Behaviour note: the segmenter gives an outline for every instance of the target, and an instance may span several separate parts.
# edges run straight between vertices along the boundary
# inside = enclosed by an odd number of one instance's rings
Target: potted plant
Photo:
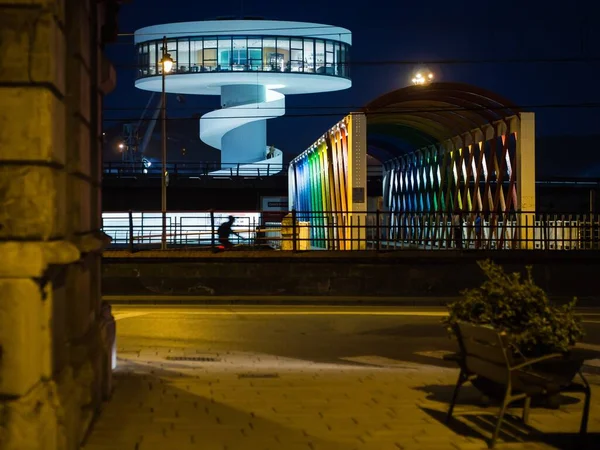
[[[534,283],[531,266],[527,266],[525,278],[518,273],[508,274],[498,265],[489,260],[477,262],[487,279],[478,287],[462,291],[460,299],[448,305],[449,315],[442,321],[452,336],[457,322],[462,321],[491,327],[510,336],[512,356],[516,358],[532,358],[554,353],[563,353],[568,356],[569,351],[583,336],[583,329],[579,318],[575,316],[574,309],[576,299],[562,306],[553,305],[543,290]],[[562,377],[572,379],[581,367],[581,361],[572,360],[567,357],[538,364],[535,369],[541,372],[556,374]],[[477,380],[474,385],[487,396],[497,397],[498,386],[488,380]]]

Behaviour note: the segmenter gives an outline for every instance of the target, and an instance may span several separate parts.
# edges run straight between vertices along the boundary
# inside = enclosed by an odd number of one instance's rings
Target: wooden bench
[[[480,376],[504,387],[505,391],[495,428],[489,446],[493,448],[499,433],[507,407],[518,400],[524,400],[522,421],[527,424],[532,397],[567,392],[577,392],[585,394],[584,404],[579,436],[585,438],[589,413],[591,391],[588,383],[579,370],[583,384],[577,383],[570,379],[536,371],[533,366],[541,362],[563,358],[564,354],[550,354],[536,359],[515,359],[512,355],[509,336],[500,333],[492,328],[465,323],[459,323],[455,329],[460,351],[454,357],[461,369],[446,419],[447,423],[451,418],[461,386],[467,382],[472,382]]]

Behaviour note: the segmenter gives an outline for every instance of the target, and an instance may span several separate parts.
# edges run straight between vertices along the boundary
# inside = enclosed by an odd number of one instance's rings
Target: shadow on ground
[[[454,385],[429,385],[415,388],[428,394],[427,399],[433,401],[443,403],[439,410],[421,406],[420,408],[433,419],[446,426],[453,432],[466,437],[480,439],[488,442],[494,431],[499,405],[493,401],[487,402],[482,400],[482,395],[473,386],[467,386],[462,388],[456,404],[462,406],[473,406],[473,411],[463,412],[455,411],[451,420],[446,424],[447,412],[454,388]],[[545,444],[560,450],[575,450],[600,449],[600,433],[588,433],[583,441],[578,432],[545,433],[523,423],[520,418],[507,414],[502,426],[497,444],[500,449],[503,444],[523,443],[525,448],[526,443],[537,444]],[[568,405],[582,402],[578,399],[570,396],[560,395],[560,405]],[[519,402],[515,402],[512,406],[520,408]],[[521,410],[517,408],[516,413],[520,414]]]
[[[233,407],[213,393],[211,386],[218,385],[219,381],[196,380],[191,376],[175,370],[190,367],[177,364],[169,364],[169,369],[152,367],[127,361],[115,376],[116,386],[112,398],[97,419],[82,448],[86,450],[113,448],[125,449],[170,448],[175,445],[178,450],[197,448],[201,445],[211,448],[258,448],[267,450],[304,448],[309,449],[320,448],[341,450],[345,447],[338,442],[313,436],[289,423],[279,423],[261,416],[261,410],[241,410]]]
[[[502,448],[502,444],[526,443],[545,444],[560,450],[596,450],[600,448],[600,433],[588,433],[584,440],[577,432],[543,433],[536,429],[525,425],[517,417],[506,415],[500,432],[497,447]],[[494,429],[497,409],[489,412],[465,413],[457,414],[445,425],[455,433],[467,437],[489,441]],[[431,417],[444,425],[447,412],[424,407],[420,408]]]
[[[481,393],[473,386],[468,385],[461,388],[456,404],[459,405],[471,405],[479,407],[499,408],[499,403],[492,400],[486,401]],[[428,400],[446,403],[449,407],[455,385],[427,385],[415,388],[428,394],[427,397]],[[565,406],[580,403],[580,399],[571,396],[563,395],[558,395],[558,404]],[[532,407],[536,408],[543,407],[548,407],[547,403],[544,399],[534,400],[532,402]],[[518,401],[511,404],[512,407],[522,407],[523,401]],[[558,409],[550,407],[548,409]]]

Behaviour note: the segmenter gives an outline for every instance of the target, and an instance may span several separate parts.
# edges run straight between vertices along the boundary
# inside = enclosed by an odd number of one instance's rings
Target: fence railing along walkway
[[[593,214],[543,214],[526,212],[467,214],[390,212],[384,211],[352,212],[304,211],[292,211],[282,221],[273,221],[261,212],[245,213],[213,212],[167,213],[166,241],[170,247],[209,249],[219,244],[216,234],[219,225],[230,215],[237,216],[234,230],[239,236],[233,235],[231,241],[235,244],[267,249],[302,250],[372,250],[385,251],[405,249],[432,250],[460,249],[465,250],[598,250],[600,241],[600,216]],[[160,246],[162,235],[162,213],[148,212],[114,214],[104,213],[103,231],[112,237],[112,248],[156,248]]]

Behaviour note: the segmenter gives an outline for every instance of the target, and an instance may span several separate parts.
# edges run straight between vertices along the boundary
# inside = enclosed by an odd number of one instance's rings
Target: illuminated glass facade
[[[269,72],[318,74],[349,78],[349,44],[337,41],[297,36],[292,37],[278,36],[239,36],[214,36],[179,37],[167,40],[167,50],[175,62],[172,72],[178,74],[212,72]],[[160,60],[162,53],[163,39],[157,39],[136,44],[137,66],[137,79],[161,74]]]

